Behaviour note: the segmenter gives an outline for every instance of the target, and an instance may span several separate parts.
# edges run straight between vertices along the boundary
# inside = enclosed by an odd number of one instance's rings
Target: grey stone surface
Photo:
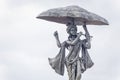
[[[78,6],[68,6],[66,7],[56,8],[48,10],[44,12],[40,13],[41,14],[37,16],[37,18],[46,20],[55,22],[59,23],[66,24],[70,21],[70,18],[74,18],[74,21],[76,25],[83,25],[84,20],[85,21],[87,25],[108,25],[108,21],[105,19],[99,16],[84,9]]]

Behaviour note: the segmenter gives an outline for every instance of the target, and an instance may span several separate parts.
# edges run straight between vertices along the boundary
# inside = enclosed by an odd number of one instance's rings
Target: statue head
[[[76,35],[77,33],[77,28],[75,24],[71,23],[67,23],[66,27],[67,26],[66,32],[67,31],[68,34],[72,35]]]

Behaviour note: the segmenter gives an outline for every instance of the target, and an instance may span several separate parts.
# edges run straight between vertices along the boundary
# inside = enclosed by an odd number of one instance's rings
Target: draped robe
[[[66,60],[65,57],[65,50],[67,43],[65,45],[61,46],[59,53],[53,58],[48,58],[49,62],[49,63],[51,66],[55,71],[57,73],[61,75],[64,75],[64,68]],[[91,68],[93,65],[94,64],[91,59],[89,55],[86,47],[85,46],[86,42],[84,39],[81,44],[80,42],[81,46],[80,45],[81,49],[81,53],[82,55],[80,61],[81,59],[80,63],[81,61],[80,65],[83,65],[85,71],[87,68]]]

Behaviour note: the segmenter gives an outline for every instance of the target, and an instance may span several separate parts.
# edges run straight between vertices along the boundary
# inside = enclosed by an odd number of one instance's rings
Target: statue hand
[[[81,32],[79,32],[78,34],[78,38],[79,37],[84,34]]]
[[[86,22],[84,20],[83,24],[83,28],[86,27]]]
[[[56,31],[55,30],[54,35],[57,39],[58,37],[58,32]]]
[[[89,41],[91,37],[89,34],[85,34],[85,36]]]

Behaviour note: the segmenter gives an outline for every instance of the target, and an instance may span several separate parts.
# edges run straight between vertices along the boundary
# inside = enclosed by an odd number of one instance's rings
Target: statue
[[[81,78],[82,73],[84,73],[87,69],[92,67],[94,64],[91,59],[89,55],[87,50],[91,48],[91,37],[87,29],[86,25],[107,25],[109,24],[107,20],[103,18],[84,9],[78,6],[66,6],[68,7],[63,7],[59,8],[51,9],[47,11],[41,13],[37,18],[42,19],[49,21],[65,24],[66,24],[67,28],[66,30],[68,34],[69,34],[68,39],[61,43],[59,39],[59,36],[57,31],[54,32],[54,34],[57,44],[58,48],[60,48],[60,50],[58,54],[53,58],[48,58],[49,62],[49,63],[51,66],[55,71],[57,73],[61,75],[64,75],[64,67],[66,67],[68,72],[69,80],[80,80]],[[85,30],[85,34],[84,34],[81,32],[77,33],[77,25],[82,25],[84,30]],[[65,56],[65,50],[68,50],[69,52],[67,56]],[[85,39],[81,39],[81,36],[85,36]],[[81,53],[81,57],[80,55]]]
[[[67,24],[67,28],[66,30],[69,35],[68,40],[67,40],[62,43],[60,43],[59,37],[57,31],[55,32],[54,33],[55,38],[57,43],[57,45],[60,49],[59,53],[58,54],[55,58],[49,58],[49,62],[52,67],[58,74],[63,75],[64,73],[64,65],[66,66],[69,78],[69,80],[80,80],[81,78],[81,74],[85,71],[87,70],[85,69],[92,67],[93,65],[93,63],[88,53],[87,49],[90,49],[91,47],[90,39],[91,37],[88,32],[85,24],[83,25],[84,31],[85,29],[86,34],[85,34],[86,39],[82,40],[79,38],[83,35],[84,35],[82,32],[77,33],[77,29],[76,25],[73,24],[73,23],[69,23]],[[66,48],[69,52],[67,56],[65,58],[65,50]],[[81,55],[82,55],[81,57],[79,56],[80,52],[81,50]]]

